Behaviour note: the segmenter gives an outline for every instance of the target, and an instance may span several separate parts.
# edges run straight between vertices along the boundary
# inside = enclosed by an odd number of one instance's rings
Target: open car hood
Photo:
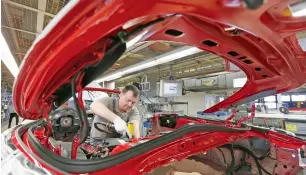
[[[206,111],[211,112],[264,96],[282,92],[297,88],[304,84],[306,80],[306,54],[300,47],[296,38],[295,33],[306,29],[306,18],[294,18],[283,13],[287,5],[298,1],[296,0],[274,1],[268,1],[256,10],[245,9],[241,4],[233,8],[228,0],[199,1],[195,0],[156,0],[146,1],[140,0],[80,1],[70,1],[37,38],[28,52],[20,68],[20,72],[15,82],[13,91],[14,103],[17,113],[22,117],[28,119],[39,119],[71,97],[71,85],[72,77],[81,70],[85,73],[80,81],[79,88],[84,87],[111,67],[126,49],[125,41],[116,39],[123,33],[123,29],[128,33],[141,25],[157,19],[162,19],[154,24],[142,29],[148,31],[141,40],[164,40],[183,43],[216,54],[233,63],[246,73],[248,80],[244,87],[235,94]],[[165,34],[168,29],[174,29],[183,32],[183,36],[177,37]],[[214,42],[215,46],[202,44],[206,40]],[[237,30],[233,32],[224,29],[234,26]],[[140,33],[136,32],[132,37]]]

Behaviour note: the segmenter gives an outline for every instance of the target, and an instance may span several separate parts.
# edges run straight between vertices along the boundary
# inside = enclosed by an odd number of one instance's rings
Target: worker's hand
[[[122,134],[127,132],[128,128],[127,127],[127,123],[119,117],[118,117],[112,122],[114,123],[114,127],[117,132]]]

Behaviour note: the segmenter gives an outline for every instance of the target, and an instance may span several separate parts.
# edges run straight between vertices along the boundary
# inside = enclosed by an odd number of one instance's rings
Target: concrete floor
[[[6,130],[8,129],[8,122],[6,122],[2,124],[1,122],[1,133],[2,133]],[[12,120],[11,127],[16,126],[16,119],[15,118]],[[19,118],[19,123],[22,122],[23,119],[21,118]]]

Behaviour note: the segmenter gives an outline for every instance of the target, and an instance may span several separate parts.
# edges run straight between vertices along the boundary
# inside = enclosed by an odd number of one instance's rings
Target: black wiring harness
[[[254,159],[257,166],[259,175],[262,175],[262,171],[269,175],[273,175],[272,174],[262,167],[260,163],[259,164],[259,160],[262,160],[267,157],[270,151],[265,155],[260,157],[255,156],[253,152],[249,149],[239,145],[226,144],[226,145],[221,146],[221,147],[229,149],[229,150],[231,154],[232,159],[231,163],[226,172],[227,175],[232,175],[234,173],[235,169],[238,170],[235,167],[235,162],[234,151],[232,150],[236,149],[241,151],[249,155]],[[221,149],[219,148],[218,148],[221,152],[223,156],[224,160],[225,161],[226,161],[223,153]]]

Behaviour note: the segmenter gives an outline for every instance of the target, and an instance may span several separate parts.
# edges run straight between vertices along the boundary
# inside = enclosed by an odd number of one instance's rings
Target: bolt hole
[[[229,51],[228,54],[232,56],[238,56],[240,54],[234,51]]]
[[[244,60],[243,62],[247,64],[251,64],[254,63],[250,60]]]
[[[267,78],[269,76],[267,75],[262,75],[263,78]]]
[[[282,166],[286,169],[287,169],[287,165]]]
[[[241,60],[248,58],[245,56],[243,56],[241,57],[237,58]]]
[[[196,144],[193,140],[193,145],[195,145]]]
[[[292,168],[295,168],[295,166],[292,166]]]
[[[183,35],[183,32],[173,29],[170,29],[165,32],[165,33],[169,35],[177,37]]]
[[[218,45],[219,44],[215,42],[210,40],[205,40],[201,43],[204,44],[210,47],[213,47]]]
[[[261,68],[255,68],[256,71],[261,71]]]

